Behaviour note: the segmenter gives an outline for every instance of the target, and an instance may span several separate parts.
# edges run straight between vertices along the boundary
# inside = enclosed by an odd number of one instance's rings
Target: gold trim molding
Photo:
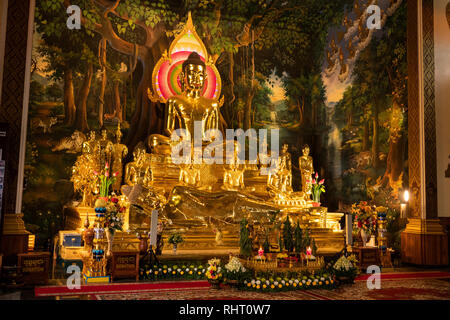
[[[419,234],[442,235],[446,234],[443,227],[440,223],[440,219],[418,219],[413,218],[408,219],[408,223],[404,231],[406,233]]]

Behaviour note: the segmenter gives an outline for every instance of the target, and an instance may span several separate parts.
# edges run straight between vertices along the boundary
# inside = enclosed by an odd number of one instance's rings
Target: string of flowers
[[[330,289],[335,287],[336,283],[333,276],[329,274],[325,274],[321,275],[303,275],[305,276],[300,275],[292,277],[272,277],[268,278],[262,277],[257,277],[249,279],[244,281],[244,288],[247,290],[261,291],[266,292],[287,291],[307,289],[315,288],[325,288]]]
[[[358,231],[363,230],[370,235],[374,234],[376,230],[376,224],[377,218],[376,214],[377,208],[374,206],[369,205],[366,201],[362,201],[357,204],[352,204],[352,208],[351,211],[354,218],[354,223],[355,231],[360,232]]]
[[[140,274],[142,279],[151,280],[165,280],[182,279],[197,280],[204,279],[206,271],[206,267],[204,265],[197,263],[193,264],[168,264],[160,265],[146,266],[140,269]]]

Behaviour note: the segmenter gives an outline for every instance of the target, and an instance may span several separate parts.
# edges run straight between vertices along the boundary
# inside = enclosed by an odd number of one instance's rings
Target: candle
[[[264,255],[264,251],[261,246],[258,251],[258,255],[261,257]]]
[[[310,256],[312,254],[312,250],[311,247],[308,247],[306,251],[308,256]]]
[[[407,204],[405,203],[401,203],[401,215],[400,213],[401,218],[406,218],[407,216],[406,209],[407,211]]]

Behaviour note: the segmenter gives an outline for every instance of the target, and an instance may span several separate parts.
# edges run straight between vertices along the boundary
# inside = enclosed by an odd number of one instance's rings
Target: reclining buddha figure
[[[188,57],[182,64],[182,71],[180,75],[182,94],[178,95],[169,98],[166,103],[166,113],[165,132],[168,136],[156,134],[150,136],[148,142],[149,147],[153,153],[171,155],[171,145],[170,136],[176,128],[185,129],[192,142],[194,138],[194,121],[202,121],[202,137],[204,137],[206,131],[210,129],[218,129],[219,119],[219,104],[217,100],[206,98],[202,96],[203,88],[207,77],[205,62],[201,60],[199,54],[194,51]],[[193,152],[193,148],[191,148],[191,156]]]

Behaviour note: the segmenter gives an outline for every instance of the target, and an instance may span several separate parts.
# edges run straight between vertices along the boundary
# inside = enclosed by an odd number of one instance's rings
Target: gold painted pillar
[[[433,0],[408,0],[407,43],[408,75],[408,150],[409,168],[410,208],[408,216],[408,223],[401,236],[401,253],[403,262],[421,265],[448,265],[448,237],[438,218],[437,201],[437,182],[435,96],[434,89],[435,81]]]

